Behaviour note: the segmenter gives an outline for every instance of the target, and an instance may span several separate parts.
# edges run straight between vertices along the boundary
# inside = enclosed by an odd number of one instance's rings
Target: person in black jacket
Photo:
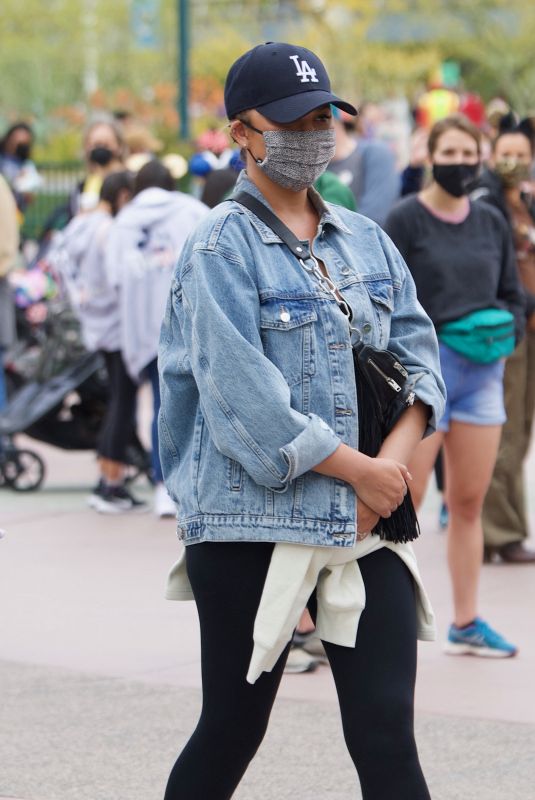
[[[529,526],[526,510],[525,485],[523,466],[530,444],[535,406],[535,206],[528,181],[534,158],[534,142],[533,131],[528,121],[518,124],[511,114],[502,119],[500,132],[493,145],[491,168],[482,177],[471,197],[489,203],[499,210],[512,230],[520,278],[526,295],[527,307],[527,334],[506,362],[504,381],[507,421],[503,427],[497,461],[483,510],[483,526],[487,558],[499,557],[509,563],[535,563],[535,552],[524,545],[529,535]]]

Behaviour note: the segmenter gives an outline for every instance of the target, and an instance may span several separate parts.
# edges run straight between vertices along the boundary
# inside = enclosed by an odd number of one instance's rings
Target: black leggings
[[[164,800],[226,800],[231,797],[264,737],[288,652],[287,647],[271,673],[264,673],[253,686],[245,681],[252,650],[252,630],[273,546],[269,543],[203,543],[187,547],[187,567],[199,614],[201,634],[203,705],[198,725],[172,769]],[[430,796],[420,767],[413,732],[413,706],[416,665],[416,619],[414,586],[410,573],[399,557],[389,550],[384,548],[358,560],[366,590],[366,607],[360,620],[356,648],[351,648],[325,643],[339,698],[345,741],[358,773],[364,800],[429,800]],[[316,612],[314,594],[308,605],[313,617]]]
[[[127,371],[120,351],[102,351],[105,361],[109,383],[109,396],[104,419],[100,430],[97,451],[99,456],[121,463],[127,463],[127,447],[135,438],[136,403],[138,387],[130,377]]]

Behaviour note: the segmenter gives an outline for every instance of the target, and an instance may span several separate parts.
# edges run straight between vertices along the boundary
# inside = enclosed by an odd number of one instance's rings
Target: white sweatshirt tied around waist
[[[283,543],[277,543],[274,547],[255,621],[253,637],[254,647],[247,675],[247,681],[254,684],[263,671],[270,672],[291,638],[311,594],[316,588],[317,608],[316,632],[321,640],[346,647],[355,647],[360,616],[366,605],[365,585],[357,561],[385,546],[398,555],[409,569],[416,587],[417,635],[420,640],[434,640],[436,635],[433,611],[421,579],[413,549],[410,544],[385,542],[375,535],[370,535],[350,548],[316,547]],[[193,600],[194,596],[187,576],[184,550],[179,559],[172,568],[167,580],[166,597],[171,600]]]

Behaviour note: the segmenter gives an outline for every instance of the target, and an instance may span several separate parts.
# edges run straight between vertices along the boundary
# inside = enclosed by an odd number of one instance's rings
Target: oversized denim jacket
[[[161,461],[167,487],[178,507],[178,535],[188,544],[204,541],[283,541],[318,546],[353,546],[356,524],[355,494],[348,483],[310,471],[343,443],[358,448],[357,400],[348,321],[336,302],[302,266],[270,228],[237,202],[227,201],[216,207],[191,233],[175,270],[160,338],[161,409],[159,419]],[[353,311],[353,322],[366,342],[394,351],[411,374],[417,396],[430,408],[429,431],[435,428],[444,408],[445,389],[440,373],[437,342],[433,326],[417,300],[414,284],[403,259],[385,233],[369,219],[338,207],[324,204],[316,193],[310,194],[321,215],[313,249]],[[242,172],[238,185],[265,203],[263,196]]]

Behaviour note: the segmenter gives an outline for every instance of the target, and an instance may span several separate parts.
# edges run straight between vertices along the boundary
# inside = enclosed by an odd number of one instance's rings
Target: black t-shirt
[[[398,203],[390,212],[384,227],[406,261],[416,284],[418,298],[437,329],[444,323],[458,319],[474,311],[492,307],[508,309],[516,316],[517,339],[522,337],[525,328],[524,297],[518,277],[512,236],[506,221],[497,210],[484,203],[470,203],[470,213],[462,223],[450,223],[437,218],[414,196],[409,196]]]

